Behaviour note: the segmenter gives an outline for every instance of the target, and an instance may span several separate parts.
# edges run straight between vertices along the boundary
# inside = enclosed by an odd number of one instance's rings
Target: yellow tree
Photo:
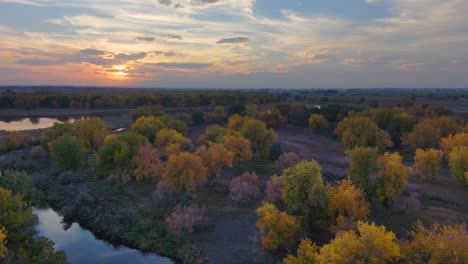
[[[139,134],[144,136],[152,143],[154,142],[156,134],[162,129],[166,127],[166,125],[165,121],[161,118],[154,116],[143,116],[138,118],[135,122],[130,125],[130,129],[131,131]]]
[[[468,133],[462,132],[464,133],[459,133],[451,135],[445,138],[441,139],[441,143],[440,146],[446,156],[448,157],[450,153],[455,147],[468,146]]]
[[[211,144],[208,146],[203,146],[197,150],[196,155],[201,158],[201,160],[206,168],[208,169],[208,174],[210,178],[219,177],[222,169],[226,167],[233,167],[234,153],[226,149],[223,145],[219,144]]]
[[[267,250],[287,249],[295,245],[296,235],[299,228],[299,223],[294,217],[278,210],[274,204],[268,202],[264,202],[261,207],[256,210],[258,217],[256,225],[264,235],[260,238],[263,247]]]
[[[308,121],[309,125],[309,128],[315,133],[323,133],[327,132],[330,126],[330,124],[326,118],[322,115],[318,114],[314,114],[312,115],[311,115]]]
[[[403,137],[403,144],[412,147],[413,149],[422,148],[420,149],[434,148],[438,147],[442,138],[447,137],[452,134],[456,133],[462,130],[464,128],[458,123],[457,119],[451,116],[442,116],[444,117],[427,118],[416,124],[411,132],[407,134]]]
[[[183,153],[170,155],[166,165],[165,173],[163,175],[163,181],[168,184],[173,191],[195,191],[197,184],[204,182],[207,178],[207,168],[203,165],[202,160],[198,157],[191,153],[185,152],[181,152]]]
[[[369,213],[369,206],[360,190],[353,185],[352,181],[348,179],[349,180],[343,180],[339,182],[337,187],[331,187],[329,193],[329,199],[328,210],[331,216],[335,221],[334,225],[329,229],[336,233],[337,232],[343,230],[355,230],[357,221],[362,220],[366,220]]]
[[[154,143],[154,144],[157,148],[164,149],[173,144],[179,144],[185,141],[186,139],[183,135],[175,130],[171,129],[163,128],[158,132],[156,133],[156,137]]]
[[[6,252],[6,242],[7,234],[4,227],[0,227],[0,260],[4,255],[5,250]]]
[[[358,232],[352,231],[346,231],[338,233],[336,237],[328,244],[324,245],[320,250],[319,263],[347,264],[350,263],[364,263],[375,264],[388,263],[400,257],[400,247],[397,241],[396,235],[390,231],[387,232],[385,226],[378,226],[374,224],[369,224],[359,221],[357,227]]]
[[[338,124],[335,130],[336,135],[339,137],[344,146],[348,149],[352,149],[359,146],[368,147],[377,147],[381,151],[382,151],[389,147],[394,146],[390,136],[387,132],[380,129],[375,122],[366,117],[356,116],[352,116],[344,119]]]
[[[453,149],[449,156],[449,162],[450,172],[454,178],[455,177],[458,180],[466,185],[468,185],[468,179],[467,175],[468,169],[468,146],[460,146],[462,147],[457,147]]]
[[[319,263],[319,257],[318,252],[319,248],[309,239],[303,239],[300,244],[297,250],[297,256],[289,255],[283,260],[283,264],[312,264]]]
[[[445,226],[441,226],[437,224],[432,225],[430,228],[426,228],[419,222],[415,229],[410,232],[410,241],[402,243],[402,250],[403,258],[407,263],[422,264],[435,264],[442,263],[461,264],[468,263],[468,233],[465,225]]]
[[[437,174],[440,170],[442,157],[443,155],[442,151],[434,149],[426,149],[428,150],[417,149],[414,160],[414,167],[423,180],[432,180]]]
[[[411,170],[407,167],[402,164],[402,159],[398,152],[392,154],[386,153],[380,157],[377,162],[378,166],[377,189],[377,196],[378,200],[384,204],[391,204],[395,198],[399,195],[408,181],[408,177]]]
[[[228,151],[232,152],[234,155],[234,162],[238,163],[236,162],[251,160],[253,155],[251,148],[251,142],[247,139],[240,135],[230,135],[221,138],[220,141]]]

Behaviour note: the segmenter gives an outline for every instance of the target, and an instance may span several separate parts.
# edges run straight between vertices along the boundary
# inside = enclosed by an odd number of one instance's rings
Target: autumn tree
[[[251,142],[252,151],[257,154],[264,158],[268,157],[269,147],[277,137],[276,133],[272,129],[268,129],[266,125],[261,121],[253,118],[247,117],[243,118],[235,115],[229,119],[228,128],[231,130],[239,132],[243,136]]]
[[[198,139],[197,138],[197,143],[201,145],[207,145],[210,143],[217,143],[220,139],[221,138],[226,136],[230,134],[228,130],[218,125],[211,125],[206,127],[204,134],[200,135]]]
[[[206,113],[204,116],[204,121],[207,123],[219,123],[224,122],[227,116],[225,112],[225,110],[223,106],[216,106],[213,111],[214,112]]]
[[[143,116],[138,118],[135,122],[130,125],[130,130],[133,132],[137,133],[146,137],[149,141],[153,143],[155,139],[156,134],[162,129],[166,127],[166,124],[164,120],[158,117],[154,116]]]
[[[197,185],[207,180],[208,174],[208,170],[203,164],[202,160],[198,157],[191,153],[185,152],[181,152],[183,153],[170,155],[166,165],[165,171],[163,175],[163,179],[166,184],[168,184],[173,191],[180,191],[187,192],[194,191]]]
[[[251,160],[253,155],[251,148],[251,142],[247,139],[240,135],[234,134],[233,135],[229,135],[222,137],[218,140],[226,149],[234,154],[234,161],[235,163],[243,161]]]
[[[258,217],[256,225],[263,234],[261,238],[261,242],[264,249],[274,251],[278,249],[287,249],[292,247],[295,243],[299,225],[298,221],[292,216],[278,210],[274,204],[268,202],[264,202],[263,205],[256,210]]]
[[[369,205],[366,201],[361,191],[353,185],[352,181],[348,179],[349,180],[343,180],[339,182],[337,187],[331,187],[328,194],[329,198],[328,210],[330,215],[335,221],[334,225],[329,229],[336,233],[342,230],[355,230],[357,221],[362,220],[362,221],[366,220],[369,213]]]
[[[297,256],[289,255],[284,259],[282,263],[285,264],[314,264],[319,263],[319,255],[318,253],[319,247],[314,244],[310,239],[303,239],[300,244],[297,250]]]
[[[402,159],[398,152],[392,153],[394,154],[386,153],[378,158],[377,165],[378,165],[377,186],[377,196],[378,200],[384,204],[391,204],[395,198],[399,195],[408,182],[408,176],[411,170],[407,167],[402,164]]]
[[[414,167],[423,180],[431,180],[437,175],[440,170],[442,157],[444,152],[434,149],[426,149],[428,150],[417,149],[414,160]]]
[[[315,133],[326,133],[328,130],[330,126],[330,124],[326,118],[322,115],[318,114],[312,114],[308,120],[309,128]]]
[[[226,149],[223,145],[219,144],[211,144],[208,146],[202,146],[197,150],[196,154],[202,161],[204,165],[208,170],[208,174],[210,178],[219,177],[222,169],[226,167],[232,167],[234,159],[234,153],[233,153]]]
[[[359,146],[366,147],[375,147],[382,151],[389,147],[393,146],[393,143],[388,132],[382,130],[378,127],[376,123],[372,122],[369,118],[365,117],[357,116],[352,117],[348,117],[339,122],[335,130],[336,134],[347,149],[352,149]]]
[[[164,149],[174,144],[180,144],[186,140],[186,138],[180,133],[172,129],[163,128],[160,131],[156,133],[156,137],[154,143],[154,144],[157,148]]]
[[[430,264],[446,263],[459,264],[468,263],[468,235],[465,225],[445,226],[441,226],[438,224],[434,224],[429,228],[424,227],[420,221],[415,229],[409,233],[410,235],[410,240],[406,242],[402,243],[402,254],[405,261],[409,263],[419,264],[432,263]]]
[[[458,147],[467,146],[468,148],[468,133],[463,132],[461,133],[453,134],[441,139],[441,143],[440,146],[447,158],[454,148]]]
[[[125,176],[131,172],[131,162],[137,151],[140,147],[148,144],[148,140],[144,136],[131,132],[127,132],[121,134],[111,135],[107,136],[102,146],[93,157],[92,162],[92,168],[95,175],[102,177],[106,177],[114,173],[122,174],[116,176]]]
[[[459,132],[462,128],[461,126],[455,118],[450,116],[442,116],[444,117],[428,118],[424,119],[414,126],[413,130],[409,133],[404,136],[402,142],[413,149],[422,148],[420,149],[436,148],[438,147],[442,138],[447,137],[452,134]]]
[[[4,228],[5,227],[0,226],[0,260],[3,257],[5,252],[7,248],[6,249],[6,245],[7,239],[6,241],[7,235],[7,234]]]
[[[252,117],[257,117],[258,108],[256,104],[247,104],[245,107],[245,116]]]
[[[353,231],[346,231],[338,233],[334,239],[330,243],[323,246],[320,250],[319,263],[332,263],[336,264],[359,263],[379,264],[384,263],[389,263],[397,259],[401,256],[400,247],[397,241],[396,235],[390,231],[386,231],[385,226],[378,226],[374,224],[369,224],[359,221],[357,225],[357,232]]]
[[[249,200],[257,199],[261,194],[259,186],[259,180],[257,174],[253,173],[246,172],[240,176],[233,179],[229,185],[230,194],[229,196],[232,201],[236,203],[243,203],[251,201]]]
[[[103,143],[105,138],[108,134],[107,126],[101,118],[93,117],[79,120],[72,124],[72,129],[71,134],[83,140],[85,147],[89,150],[97,150]]]
[[[133,176],[134,174],[136,180],[139,181],[147,179],[155,179],[161,177],[163,173],[164,169],[164,164],[163,160],[164,154],[162,151],[157,149],[150,145],[146,145],[141,147],[137,150],[136,155],[132,158],[131,162],[135,168],[133,171]]]
[[[462,146],[460,147],[455,147],[451,152],[449,155],[449,164],[450,172],[453,177],[466,185],[468,185],[468,179],[467,175],[468,169],[468,146]]]
[[[377,171],[377,164],[378,152],[376,148],[362,147],[358,147],[351,150],[345,151],[346,155],[350,161],[350,165],[348,169],[348,174],[359,189],[363,191],[365,196],[369,199],[373,191],[373,187],[370,181],[371,174]]]
[[[272,128],[274,129],[282,127],[286,122],[286,118],[282,116],[280,111],[276,108],[272,108],[261,113],[260,118],[267,126],[268,128]]]
[[[87,154],[87,149],[84,142],[80,138],[67,134],[60,137],[49,143],[50,156],[62,169],[75,171],[83,167],[86,162]]]
[[[327,191],[323,179],[320,165],[315,161],[304,161],[283,171],[282,177],[284,181],[283,198],[285,202],[293,211],[298,212],[304,215],[307,222],[317,225],[322,224],[322,219],[327,202]]]

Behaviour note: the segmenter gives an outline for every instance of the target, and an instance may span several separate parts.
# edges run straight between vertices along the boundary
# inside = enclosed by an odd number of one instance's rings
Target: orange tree
[[[211,178],[219,177],[222,169],[226,167],[233,167],[234,154],[226,149],[223,145],[219,144],[211,144],[208,146],[203,146],[197,150],[196,154],[201,160],[204,165],[208,170],[208,176]]]
[[[444,152],[434,149],[426,149],[428,150],[417,149],[415,154],[414,163],[414,167],[417,172],[423,180],[432,180],[437,174],[440,170],[442,157]]]
[[[166,165],[165,171],[163,175],[163,181],[174,191],[190,192],[196,189],[197,184],[201,183],[207,180],[208,169],[204,166],[202,160],[198,157],[191,153],[187,152],[182,152],[182,153],[170,155]]]

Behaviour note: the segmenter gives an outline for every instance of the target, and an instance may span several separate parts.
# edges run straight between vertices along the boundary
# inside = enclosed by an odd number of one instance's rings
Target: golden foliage
[[[312,114],[308,120],[309,128],[315,133],[323,133],[327,132],[330,126],[330,124],[326,118],[322,115],[316,114]]]
[[[329,193],[329,200],[328,209],[331,216],[335,220],[335,224],[329,229],[336,233],[337,232],[343,230],[353,230],[357,221],[360,220],[366,220],[369,213],[369,206],[360,190],[353,185],[352,181],[348,179],[349,180],[343,180],[339,182],[337,187],[331,187]]]
[[[105,138],[109,133],[106,125],[101,118],[94,117],[92,118],[88,118],[77,121],[72,124],[72,134],[82,139],[85,143],[86,148],[89,150],[97,150],[103,143]]]
[[[357,227],[358,232],[350,231],[340,232],[330,243],[323,246],[320,250],[319,263],[345,264],[350,263],[363,263],[376,264],[387,263],[401,256],[400,248],[395,235],[393,232],[387,232],[385,226],[378,226],[374,224],[369,224],[359,221]]]
[[[382,151],[389,147],[394,146],[390,136],[387,132],[380,129],[375,122],[366,117],[356,116],[348,117],[342,120],[337,126],[335,130],[336,135],[339,137],[344,146],[348,149],[352,149],[359,146],[368,147],[377,147],[381,151]]]
[[[183,135],[175,130],[171,129],[164,128],[157,132],[155,142],[154,140],[154,145],[159,148],[163,149],[173,144],[181,143],[185,141],[186,139]]]
[[[440,170],[442,157],[443,155],[442,151],[434,149],[426,149],[428,150],[417,149],[414,160],[414,167],[419,175],[425,180],[432,180],[437,174]]]
[[[222,137],[221,141],[225,148],[234,154],[234,162],[237,162],[251,160],[253,155],[251,148],[251,142],[247,139],[240,135],[228,135],[230,136]]]
[[[262,247],[268,250],[286,249],[294,245],[297,231],[298,231],[299,225],[298,221],[292,216],[278,210],[274,204],[265,201],[262,206],[257,209],[258,219],[256,225],[264,234],[261,238]]]
[[[432,264],[444,263],[459,264],[468,263],[468,235],[465,225],[445,226],[441,226],[437,224],[432,225],[430,228],[426,228],[419,222],[414,231],[410,232],[411,241],[402,244],[402,251],[404,260],[408,263],[419,264],[423,264],[427,263]]]
[[[297,256],[289,255],[283,260],[283,264],[313,264],[318,263],[319,256],[318,254],[318,250],[319,248],[309,239],[306,239],[302,240],[297,250]]]
[[[448,136],[448,137],[441,139],[441,143],[440,146],[446,156],[448,157],[450,153],[455,147],[468,146],[468,133],[463,132],[461,133],[453,134]]]
[[[181,152],[183,153],[170,155],[166,165],[166,169],[163,175],[163,179],[165,183],[169,185],[172,190],[183,191],[193,191],[199,183],[206,181],[207,177],[207,168],[203,165],[202,160],[198,157],[191,153],[185,152]]]
[[[5,250],[6,252],[6,242],[7,234],[4,227],[0,227],[0,257],[1,259],[4,255]]]
[[[415,125],[412,131],[404,136],[402,141],[404,145],[408,145],[414,149],[420,148],[422,149],[433,148],[437,148],[441,141],[441,139],[462,130],[463,128],[458,122],[455,117],[449,116],[442,116],[444,117],[427,118]]]
[[[219,144],[211,144],[208,146],[203,146],[197,150],[196,155],[201,158],[204,165],[208,170],[209,177],[213,178],[214,177],[219,177],[222,169],[226,167],[233,167],[234,153],[226,149],[223,145]]]
[[[378,166],[377,191],[377,197],[380,202],[388,204],[392,202],[401,192],[404,187],[408,181],[408,176],[411,170],[407,167],[402,164],[402,159],[398,152],[392,154],[386,153],[380,157],[377,162]]]
[[[135,122],[130,125],[130,129],[131,131],[142,135],[146,137],[150,142],[154,142],[156,134],[162,129],[166,127],[165,119],[164,121],[163,118],[162,118],[154,116],[143,116],[138,118]]]

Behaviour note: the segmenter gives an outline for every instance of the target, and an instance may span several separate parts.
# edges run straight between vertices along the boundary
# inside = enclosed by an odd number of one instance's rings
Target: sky
[[[192,88],[372,88],[389,87],[412,88],[468,88],[468,0],[150,0],[66,0],[0,0],[0,85],[57,85]]]

